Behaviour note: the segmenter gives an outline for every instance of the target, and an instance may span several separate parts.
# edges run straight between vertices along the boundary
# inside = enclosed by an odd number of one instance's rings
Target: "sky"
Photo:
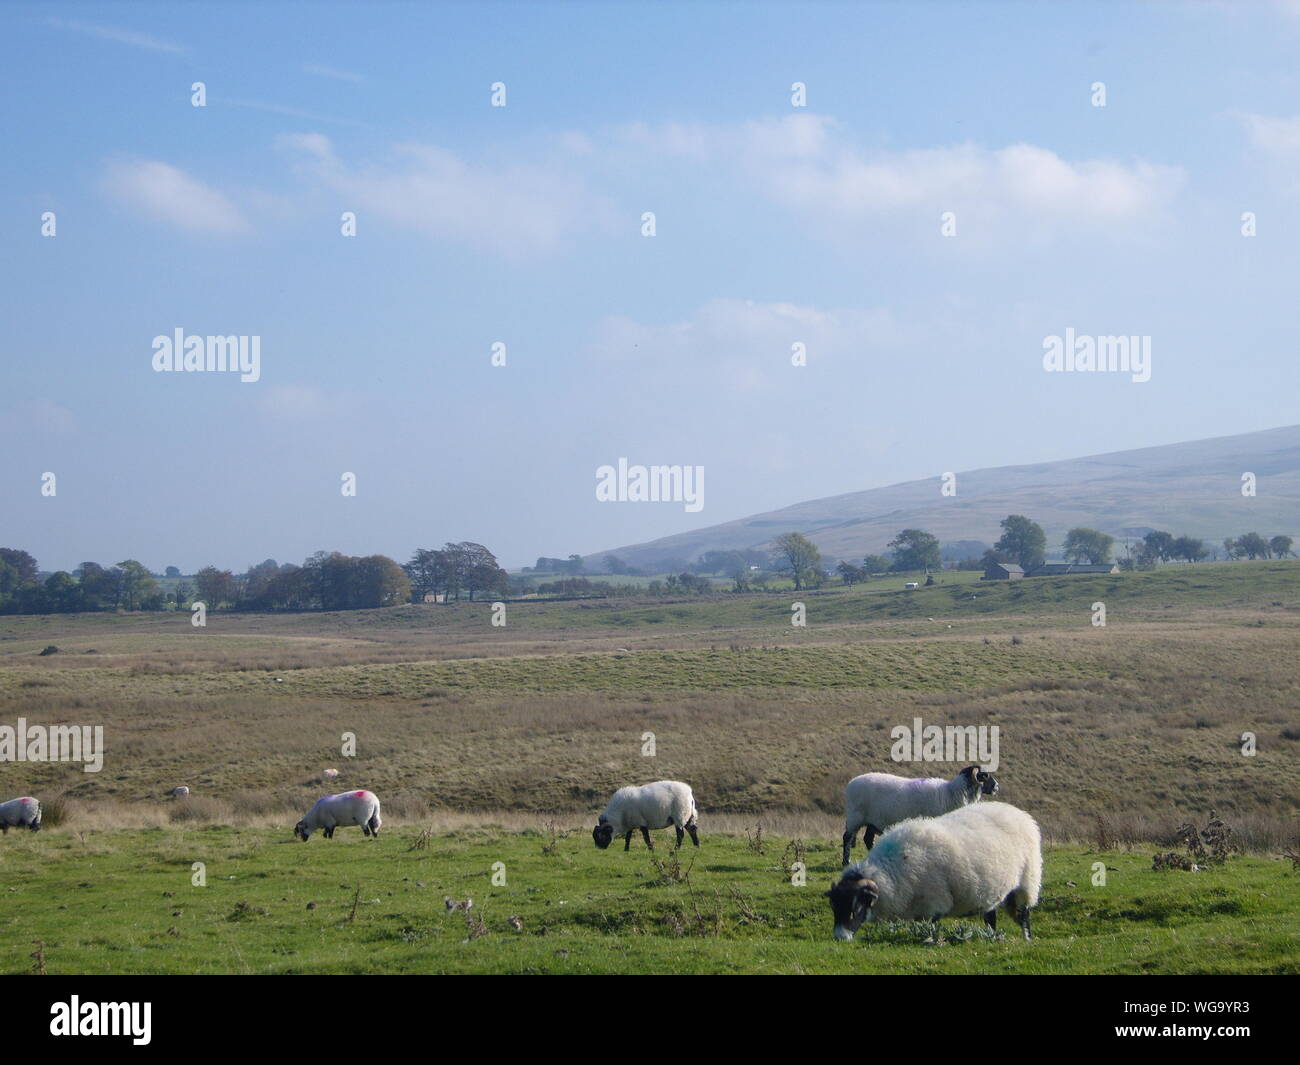
[[[155,570],[295,561],[321,549],[398,558],[453,539],[483,542],[509,567],[651,539],[810,499],[962,470],[1043,461],[1296,424],[1300,154],[1300,4],[395,4],[194,4],[0,5],[0,545],[29,550],[46,570],[135,558]],[[599,501],[597,469],[618,463],[704,467],[704,503]],[[258,338],[259,375],[156,370],[154,341],[183,334]],[[1151,374],[1045,370],[1045,337],[1150,337]]]

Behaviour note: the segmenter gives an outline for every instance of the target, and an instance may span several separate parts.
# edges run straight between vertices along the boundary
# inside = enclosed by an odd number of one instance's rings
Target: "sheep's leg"
[[[640,830],[642,834],[648,849],[652,850],[654,849],[654,845],[648,829],[646,826],[641,826]]]
[[[873,825],[868,824],[865,829],[863,839],[865,849],[869,851],[873,846],[874,840],[880,831]]]
[[[996,931],[996,925],[997,913],[996,908],[984,913],[984,920],[991,931]]]
[[[688,823],[686,826],[686,830],[689,834],[694,846],[698,847],[699,845],[697,826],[693,823]]]
[[[675,825],[676,841],[676,845],[675,849],[680,849],[685,835],[684,829],[680,826]]]
[[[850,862],[850,856],[852,848],[856,840],[857,829],[854,828],[843,833],[842,842],[843,865],[847,866]]]
[[[633,833],[634,830],[630,830],[626,833],[625,840],[625,852],[630,850],[630,844]]]
[[[1023,931],[1025,940],[1028,941],[1032,939],[1030,923],[1030,908],[1021,906],[1018,916],[1018,921]]]
[[[6,824],[0,825],[0,829],[6,836],[10,827]]]

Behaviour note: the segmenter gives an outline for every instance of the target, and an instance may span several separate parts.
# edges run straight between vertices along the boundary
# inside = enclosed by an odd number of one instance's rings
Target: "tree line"
[[[27,551],[0,547],[0,614],[39,614],[108,611],[153,611],[184,608],[201,601],[209,610],[278,611],[364,609],[422,601],[430,594],[447,601],[477,594],[506,594],[509,579],[490,550],[478,543],[448,543],[441,549],[418,549],[405,566],[384,555],[356,557],[336,552],[316,552],[299,565],[268,559],[242,573],[207,565],[193,575],[193,583],[182,580],[165,590],[154,575],[135,559],[108,566],[86,561],[71,571],[58,571],[41,580],[37,560]],[[168,567],[168,577],[180,577],[175,567]]]

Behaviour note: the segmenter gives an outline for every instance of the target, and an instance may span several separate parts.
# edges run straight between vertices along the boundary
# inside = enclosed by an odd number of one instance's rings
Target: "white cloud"
[[[146,50],[172,54],[184,54],[186,50],[180,46],[139,32],[113,27],[51,17],[45,21],[52,28],[94,36],[100,39],[127,45]]]
[[[1237,116],[1245,127],[1251,145],[1255,148],[1273,155],[1289,155],[1300,153],[1300,117],[1280,118],[1248,113],[1242,113]]]
[[[1072,162],[1043,147],[1025,143],[992,149],[973,144],[894,151],[868,151],[855,144],[845,128],[831,118],[808,114],[723,126],[668,124],[653,128],[640,124],[623,127],[617,137],[624,145],[659,155],[676,156],[733,169],[736,177],[789,207],[829,225],[883,218],[897,212],[918,211],[936,219],[948,209],[986,220],[1019,216],[1041,222],[1086,224],[1128,223],[1162,209],[1179,193],[1183,180],[1182,169],[1139,161],[1128,163],[1098,159]]]
[[[308,175],[341,197],[347,209],[370,212],[394,225],[440,240],[451,239],[481,246],[515,260],[558,249],[570,235],[589,228],[607,215],[605,203],[588,193],[581,179],[562,170],[521,163],[495,167],[472,164],[449,151],[436,147],[410,143],[397,146],[392,161],[353,167],[340,160],[330,140],[319,133],[282,136],[281,144],[305,162]]]
[[[790,303],[716,298],[699,307],[688,320],[660,325],[644,324],[623,316],[608,316],[598,324],[592,350],[597,359],[608,364],[653,366],[658,377],[681,371],[690,380],[708,388],[727,387],[778,392],[789,383],[793,343],[804,343],[810,365],[824,366],[910,345],[918,339],[917,331],[904,328],[886,308],[826,310]]]
[[[225,196],[175,166],[156,160],[118,160],[108,165],[104,181],[105,189],[120,202],[157,220],[190,232],[226,235],[246,232],[251,228],[240,210]]]

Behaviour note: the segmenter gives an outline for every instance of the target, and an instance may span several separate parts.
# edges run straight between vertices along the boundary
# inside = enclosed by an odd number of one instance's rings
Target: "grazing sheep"
[[[327,779],[333,779],[339,777],[339,771],[335,768],[327,768],[323,771],[322,776]]]
[[[10,827],[26,827],[35,832],[40,830],[42,813],[39,801],[31,797],[20,797],[0,804],[0,828],[4,835],[8,833]]]
[[[592,833],[596,846],[602,850],[608,848],[615,835],[625,836],[625,851],[629,850],[633,832],[639,828],[649,849],[654,849],[649,832],[672,825],[676,828],[676,847],[680,848],[685,833],[689,833],[693,844],[698,847],[697,820],[698,813],[690,785],[675,781],[660,781],[646,785],[624,787],[615,792]]]
[[[174,798],[181,798],[188,797],[190,793],[190,789],[184,785],[173,788],[169,794]]]
[[[845,830],[843,836],[843,864],[848,865],[858,829],[865,828],[863,839],[866,849],[870,851],[875,837],[897,823],[910,818],[938,816],[996,794],[999,786],[992,773],[986,773],[974,764],[965,768],[949,781],[939,778],[908,778],[882,773],[869,773],[853,778],[845,788]]]
[[[916,818],[903,822],[885,834],[865,860],[844,870],[840,880],[827,893],[834,916],[834,938],[850,941],[862,922],[981,914],[990,929],[996,930],[996,908],[1003,904],[1030,940],[1030,909],[1038,903],[1042,871],[1040,831],[1035,821],[1025,812],[1002,802],[967,806],[935,818]]]
[[[316,829],[321,829],[326,838],[332,838],[335,830],[338,826],[359,825],[366,836],[377,837],[382,823],[380,816],[380,801],[371,791],[358,790],[322,797],[295,827],[295,836],[305,842]]]

